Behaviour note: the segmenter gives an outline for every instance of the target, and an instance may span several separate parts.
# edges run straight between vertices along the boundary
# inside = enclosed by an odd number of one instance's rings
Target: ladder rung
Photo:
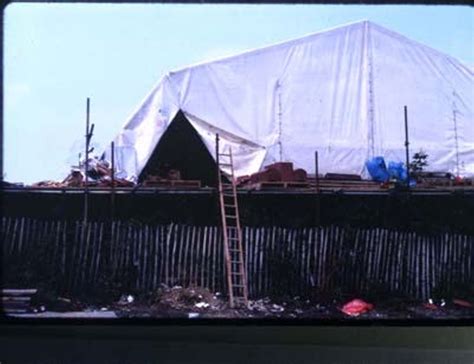
[[[233,215],[226,215],[227,218],[237,219],[237,216]]]
[[[233,287],[244,288],[245,286],[246,285],[233,284]]]
[[[232,164],[230,163],[223,163],[219,162],[219,165],[222,166],[232,166]]]
[[[230,157],[231,155],[227,153],[219,153],[219,156],[226,156]]]
[[[236,205],[232,204],[228,205],[230,204],[224,204],[224,207],[229,207],[236,208]]]

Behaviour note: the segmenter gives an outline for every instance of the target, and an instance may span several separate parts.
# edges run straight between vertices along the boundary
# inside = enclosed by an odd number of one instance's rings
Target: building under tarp
[[[472,70],[454,58],[371,22],[362,21],[225,58],[192,66],[166,74],[131,116],[115,139],[115,157],[118,175],[130,179],[140,178],[165,163],[182,170],[184,178],[202,178],[202,170],[212,167],[215,156],[215,133],[220,135],[220,150],[225,153],[231,146],[234,157],[234,169],[237,176],[253,174],[268,164],[279,161],[292,162],[295,167],[314,172],[314,152],[318,151],[320,173],[348,173],[366,176],[365,162],[373,156],[384,156],[386,160],[405,161],[404,105],[408,107],[409,130],[411,155],[421,149],[429,155],[429,170],[444,171],[463,176],[474,176],[474,119],[473,115],[474,79]]]

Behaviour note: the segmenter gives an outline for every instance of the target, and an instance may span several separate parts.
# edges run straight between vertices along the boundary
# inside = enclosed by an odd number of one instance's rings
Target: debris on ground
[[[55,188],[62,187],[66,186],[61,182],[60,182],[49,180],[44,180],[46,181],[42,181],[35,183],[34,183],[30,186],[35,187],[53,187]]]
[[[1,289],[0,293],[2,305],[2,308],[5,313],[16,313],[27,312],[32,310],[34,306],[32,303],[32,299],[37,293],[37,289]]]
[[[65,179],[62,183],[62,184],[67,186],[70,187],[81,187],[84,183],[84,178],[85,180],[83,173],[79,170],[77,170],[73,169],[70,174]]]
[[[460,306],[468,308],[470,308],[474,307],[471,303],[465,300],[459,299],[453,299],[452,302],[457,305]]]
[[[94,187],[134,187],[135,183],[131,181],[115,176],[112,182],[112,171],[110,163],[103,159],[99,159],[96,155],[88,160],[87,172],[88,180],[87,186]],[[73,166],[70,172],[62,182],[49,180],[42,181],[32,184],[31,187],[52,188],[79,187],[85,187],[86,167],[85,160],[82,160],[78,166]]]
[[[115,312],[111,311],[100,311],[76,311],[62,312],[50,311],[26,313],[9,314],[9,316],[24,319],[22,318],[27,318],[42,319],[40,318],[69,319],[114,319],[119,317]]]
[[[249,304],[248,306],[250,310],[260,312],[265,312],[267,311],[267,307],[270,303],[271,302],[270,298],[267,297],[265,298],[253,301],[251,300],[249,300]]]
[[[363,319],[374,320],[399,319],[405,320],[416,319],[465,319],[474,317],[474,307],[469,301],[458,299],[431,299],[426,302],[391,299],[377,301],[375,305],[359,299],[352,300],[343,305],[341,301],[336,300],[324,301],[302,299],[298,297],[275,300],[268,297],[249,301],[248,307],[230,308],[226,297],[218,292],[213,293],[207,289],[195,287],[184,288],[180,286],[168,287],[164,285],[150,296],[135,296],[128,293],[123,294],[118,301],[107,303],[103,302],[99,305],[80,303],[71,298],[59,297],[37,301],[34,306],[34,310],[17,314],[21,317],[65,317],[70,314],[70,317],[98,317],[103,313],[104,317],[143,318],[173,318],[192,319],[219,318],[228,319],[275,318],[337,320],[358,316]]]
[[[210,305],[208,303],[204,302],[199,302],[195,304],[195,307],[200,308],[208,308]]]
[[[281,306],[276,304],[273,304],[271,307],[271,312],[283,312],[285,310],[284,307]]]
[[[307,182],[307,172],[303,169],[293,169],[293,163],[289,162],[277,162],[264,167],[264,170],[248,175],[237,178],[237,185],[241,187],[250,184],[265,182]]]
[[[122,295],[117,303],[119,305],[127,305],[133,303],[135,300],[134,296],[130,295]]]
[[[424,303],[423,306],[428,309],[435,310],[439,308],[434,304],[432,303]]]
[[[364,301],[360,299],[355,299],[345,304],[341,309],[342,312],[350,316],[357,316],[373,309],[374,307],[373,305]]]
[[[227,303],[215,294],[211,293],[208,289],[197,287],[184,288],[180,286],[168,287],[163,285],[155,294],[152,299],[152,304],[154,307],[161,308],[167,307],[180,310],[187,309],[193,309],[197,308],[201,310],[215,310],[223,308]]]
[[[274,318],[337,320],[360,316],[362,320],[411,319],[459,319],[474,318],[474,307],[472,297],[454,298],[450,297],[440,298],[431,298],[425,301],[410,300],[405,297],[380,299],[367,303],[361,299],[345,300],[338,298],[319,296],[308,297],[288,296],[278,299],[274,297],[265,297],[257,299],[250,299],[247,307],[230,308],[226,295],[220,292],[213,292],[208,289],[194,286],[186,287],[176,285],[172,287],[162,284],[157,290],[149,294],[126,291],[113,298],[94,299],[87,303],[61,293],[43,288],[27,289],[3,290],[4,305],[18,302],[29,307],[14,307],[22,309],[8,312],[6,314],[33,315],[25,317],[61,317],[66,317],[62,313],[77,315],[81,311],[86,318],[104,314],[108,317],[205,319],[210,318],[236,319],[261,318],[275,319]]]

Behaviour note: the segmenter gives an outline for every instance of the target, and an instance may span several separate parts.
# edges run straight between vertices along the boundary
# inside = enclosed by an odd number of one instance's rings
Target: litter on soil
[[[364,301],[360,299],[355,299],[345,304],[341,309],[342,312],[350,316],[357,316],[373,309],[374,305],[371,304]]]
[[[152,307],[161,308],[168,307],[174,309],[189,309],[187,310],[195,309],[208,310],[206,309],[214,310],[221,309],[227,303],[208,290],[208,289],[197,287],[184,288],[180,286],[175,286],[171,288],[163,285],[152,297],[150,302]]]
[[[106,299],[100,305],[77,301],[73,298],[55,297],[45,295],[36,297],[30,311],[16,317],[104,317],[149,318],[172,318],[195,319],[207,318],[238,319],[267,318],[271,319],[286,318],[295,319],[342,320],[363,320],[368,319],[373,320],[396,319],[406,320],[415,319],[459,319],[474,318],[474,307],[472,300],[454,299],[431,299],[427,302],[419,302],[397,299],[382,299],[369,303],[357,298],[351,301],[329,300],[320,301],[316,298],[311,300],[299,297],[288,297],[283,300],[273,300],[268,297],[249,301],[247,307],[241,308],[230,308],[226,297],[220,292],[212,292],[207,289],[198,287],[183,287],[179,286],[169,287],[163,284],[159,289],[147,296],[133,295],[126,292],[113,302],[106,303]]]

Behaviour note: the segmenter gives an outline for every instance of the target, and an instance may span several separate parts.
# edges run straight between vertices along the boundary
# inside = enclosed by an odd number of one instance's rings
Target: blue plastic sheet
[[[400,162],[392,162],[392,161],[388,163],[388,172],[390,176],[390,178],[392,178],[400,182],[406,182],[407,178],[407,171],[404,165],[404,163]]]
[[[366,162],[366,167],[371,177],[374,181],[381,182],[385,182],[389,180],[390,176],[385,164],[384,158],[380,156],[377,156]]]

